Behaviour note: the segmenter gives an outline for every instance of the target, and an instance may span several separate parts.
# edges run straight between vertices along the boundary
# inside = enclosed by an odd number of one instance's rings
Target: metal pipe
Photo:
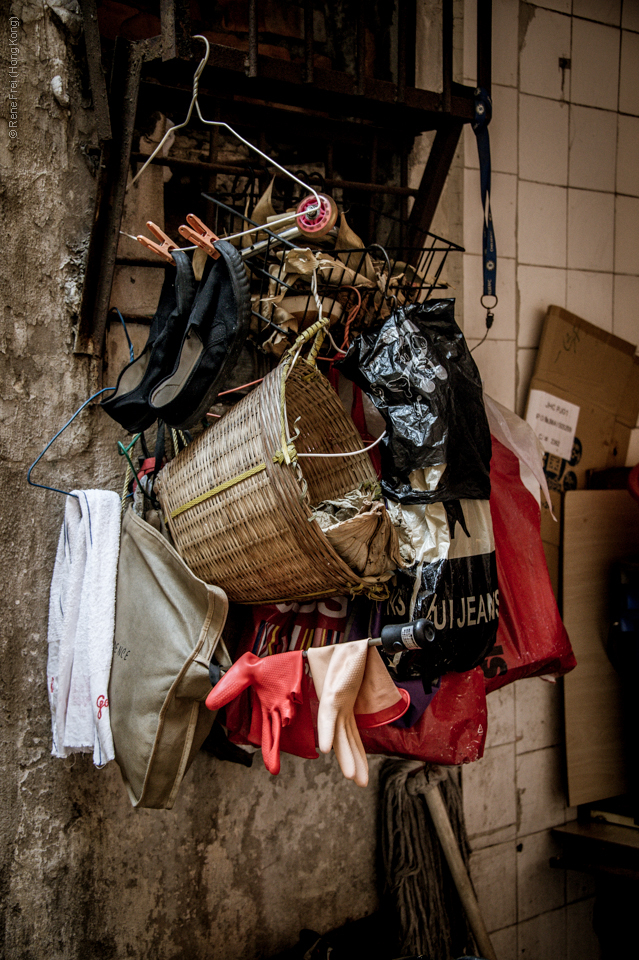
[[[356,65],[356,94],[363,96],[365,92],[366,72],[366,34],[364,10],[365,10],[365,0],[358,0],[357,9],[357,34]]]
[[[258,76],[258,27],[257,0],[249,0],[248,23],[248,42],[249,46],[248,55],[248,76],[253,78]]]
[[[477,85],[491,95],[492,65],[492,0],[477,0]]]
[[[305,83],[314,83],[314,7],[313,0],[305,0],[304,5],[304,38],[305,60]]]
[[[445,113],[451,113],[452,97],[453,67],[453,0],[443,0],[442,19],[442,109]]]
[[[407,63],[406,59],[407,47],[407,41],[406,37],[407,27],[407,15],[406,4],[400,2],[398,5],[397,49],[397,101],[402,104],[405,100],[406,90],[406,73]]]

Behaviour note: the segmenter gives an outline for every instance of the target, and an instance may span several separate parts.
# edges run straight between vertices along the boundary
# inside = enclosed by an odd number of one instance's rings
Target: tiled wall
[[[493,0],[493,120],[490,129],[493,170],[492,205],[498,249],[498,306],[488,339],[474,353],[488,394],[522,414],[545,310],[554,302],[635,343],[639,342],[639,0],[552,0],[536,5],[510,0]],[[548,859],[558,851],[549,829],[577,816],[566,806],[563,771],[561,686],[535,679],[520,681],[489,696],[489,731],[485,759],[463,769],[465,815],[472,845],[472,875],[499,960],[596,960],[600,949],[591,927],[594,887],[587,876],[548,868]],[[476,143],[472,131],[466,127],[464,149],[464,205],[463,326],[471,348],[483,337],[485,313],[478,304],[481,292],[481,213]],[[464,0],[464,83],[475,83],[475,0]],[[560,70],[559,58],[570,59],[570,69]]]
[[[545,309],[553,302],[636,344],[639,340],[639,15],[639,0],[549,0],[542,4],[520,3],[516,0],[493,0],[493,119],[490,129],[493,170],[493,206],[498,252],[498,306],[490,335],[474,354],[484,378],[487,393],[522,413]],[[472,130],[466,126],[464,150],[464,329],[472,347],[483,336],[485,312],[478,306],[481,289],[481,215],[477,153]],[[475,83],[475,0],[464,0],[464,82]],[[570,68],[560,69],[559,58],[570,60]]]

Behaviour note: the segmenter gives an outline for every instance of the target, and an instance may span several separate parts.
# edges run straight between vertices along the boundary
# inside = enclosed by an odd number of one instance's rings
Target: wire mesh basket
[[[351,204],[328,235],[317,238],[301,235],[294,224],[268,230],[268,223],[241,250],[250,275],[254,316],[259,325],[258,338],[267,351],[280,356],[295,337],[318,318],[318,298],[322,305],[322,314],[329,317],[342,346],[363,329],[379,325],[395,307],[424,301],[436,290],[443,289],[442,274],[449,252],[464,250],[459,245],[433,234],[410,227],[402,218],[376,210],[373,206],[361,207]],[[205,195],[215,210],[214,232],[221,236],[258,226],[245,212],[253,198],[243,191],[239,195],[227,194],[226,203],[216,196]],[[289,269],[301,247],[311,250],[315,256],[316,276],[312,290],[311,274]],[[374,239],[366,244],[348,227],[348,217],[359,224],[368,222],[368,234]],[[314,188],[322,188],[317,177]]]

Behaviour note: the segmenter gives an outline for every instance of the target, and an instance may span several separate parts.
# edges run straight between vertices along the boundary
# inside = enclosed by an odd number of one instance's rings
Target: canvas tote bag
[[[204,701],[210,691],[209,664],[214,655],[226,669],[232,665],[221,636],[229,607],[225,592],[196,578],[162,534],[129,509],[124,517],[117,580],[115,642],[108,697],[116,758],[133,807],[172,808],[184,775],[211,728],[216,714],[206,708]]]

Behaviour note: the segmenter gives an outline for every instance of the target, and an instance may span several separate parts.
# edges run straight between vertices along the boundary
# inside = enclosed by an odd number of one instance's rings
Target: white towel
[[[47,680],[52,720],[53,756],[65,757],[74,752],[93,752],[93,763],[100,767],[115,758],[109,713],[108,686],[113,652],[117,564],[119,552],[121,507],[118,495],[110,490],[73,491],[77,497],[68,497],[58,545],[50,592],[48,641],[49,645]]]

